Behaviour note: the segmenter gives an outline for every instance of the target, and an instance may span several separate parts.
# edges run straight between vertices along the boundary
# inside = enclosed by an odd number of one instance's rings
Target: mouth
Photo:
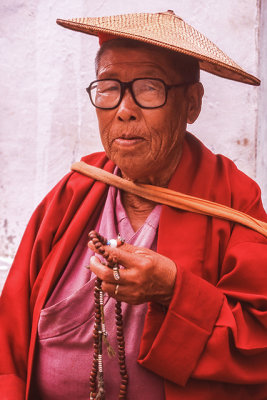
[[[139,144],[144,142],[145,140],[144,138],[140,136],[128,135],[123,135],[115,139],[114,138],[114,142],[118,145],[123,146],[131,146]]]

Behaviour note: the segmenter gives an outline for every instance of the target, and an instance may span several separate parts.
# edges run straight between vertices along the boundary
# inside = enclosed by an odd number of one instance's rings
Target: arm
[[[147,315],[141,346],[139,360],[142,365],[163,377],[180,385],[185,385],[190,376],[201,380],[210,380],[240,384],[253,384],[262,383],[267,380],[267,339],[266,328],[267,290],[266,286],[267,276],[267,251],[266,240],[256,233],[240,226],[236,226],[227,245],[222,261],[222,266],[214,265],[215,259],[213,254],[213,264],[209,265],[208,256],[202,273],[217,275],[216,283],[210,282],[179,263],[179,251],[176,259],[177,271],[174,290],[172,284],[172,263],[162,256],[149,250],[133,248],[125,245],[118,249],[111,249],[107,247],[107,251],[116,256],[119,262],[127,268],[121,271],[119,292],[116,299],[134,304],[150,301],[149,311]],[[91,269],[104,280],[103,289],[114,297],[115,282],[112,272],[94,257],[91,263]],[[158,282],[161,276],[166,290],[172,289],[172,298],[166,313],[160,303],[164,303]],[[194,254],[189,254],[194,260]],[[202,216],[199,221],[204,221]]]
[[[146,321],[140,354],[140,363],[169,380],[181,385],[185,385],[189,377],[205,380],[211,380],[241,384],[252,384],[267,382],[267,359],[266,280],[267,276],[266,267],[266,245],[259,244],[255,245],[244,243],[244,246],[238,246],[230,250],[224,262],[224,269],[228,271],[219,281],[216,287],[180,267],[180,284],[176,286],[173,298],[166,315],[163,315],[162,310],[156,305],[152,303]],[[255,251],[258,255],[257,265],[255,268]],[[248,257],[253,255],[253,261]]]
[[[32,307],[31,300],[32,290],[39,272],[49,252],[53,245],[53,241],[56,236],[57,228],[60,224],[62,215],[61,212],[66,205],[60,194],[64,191],[66,180],[64,180],[53,189],[46,197],[38,207],[32,216],[26,229],[4,287],[0,299],[0,397],[9,400],[20,400],[25,399],[27,372],[28,356],[32,325],[31,323]],[[55,205],[60,201],[62,206],[57,208],[57,213],[53,212],[50,206]],[[69,198],[64,200],[68,202]]]
[[[29,385],[34,352],[35,338],[40,309],[66,263],[73,249],[90,217],[95,218],[96,211],[101,205],[106,193],[106,186],[75,173],[70,173],[63,178],[51,191],[40,204],[34,213],[28,225],[15,258],[1,296],[0,305],[0,397],[9,400],[21,400],[25,398],[26,379]],[[96,153],[86,157],[84,161],[105,169],[110,172],[114,169],[114,165],[107,159],[104,153]],[[53,249],[53,257],[50,256]],[[38,296],[41,291],[42,296]],[[38,308],[36,305],[38,299]]]
[[[124,266],[120,271],[120,279],[116,282],[111,269],[101,263],[97,256],[91,258],[90,268],[102,281],[102,287],[110,296],[133,305],[150,301],[150,305],[145,326],[141,349],[141,364],[150,369],[161,376],[175,381],[177,374],[181,382],[186,380],[188,371],[194,367],[195,359],[200,353],[209,336],[222,305],[223,298],[222,294],[206,281],[178,267],[176,272],[176,267],[172,260],[148,249],[140,248],[125,244],[119,248],[111,248],[105,245],[105,251],[117,259],[118,263]],[[92,242],[88,243],[92,250],[97,251]],[[115,287],[119,283],[119,292],[115,295]],[[190,338],[190,345],[186,345],[188,338]]]

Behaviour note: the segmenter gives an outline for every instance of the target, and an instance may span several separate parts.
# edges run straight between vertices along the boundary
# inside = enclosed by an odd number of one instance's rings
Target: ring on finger
[[[118,283],[115,287],[115,290],[114,293],[116,297],[118,294],[119,289],[119,285]]]
[[[119,268],[118,265],[115,265],[113,268],[113,276],[116,281],[118,281],[120,278]]]

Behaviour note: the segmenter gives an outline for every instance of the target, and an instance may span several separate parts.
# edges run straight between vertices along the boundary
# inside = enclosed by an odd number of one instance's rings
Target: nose
[[[118,120],[127,122],[137,120],[138,116],[139,108],[135,102],[128,88],[127,88],[122,99],[120,104],[119,104],[117,112],[117,116]]]

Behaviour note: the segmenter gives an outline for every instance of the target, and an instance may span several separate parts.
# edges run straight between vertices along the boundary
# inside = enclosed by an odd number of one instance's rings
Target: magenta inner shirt
[[[94,322],[94,303],[93,298],[95,275],[85,267],[89,262],[93,253],[87,246],[89,227],[81,237],[61,278],[41,313],[38,327],[37,352],[34,366],[33,385],[38,395],[38,399],[51,400],[88,400],[90,393],[89,380],[93,356],[93,339],[92,335]],[[165,398],[162,378],[140,366],[137,361],[147,304],[132,306],[122,302],[125,340],[126,362],[129,376],[128,395],[129,400],[143,399],[150,400],[161,400]],[[140,229],[134,232],[121,202],[119,191],[111,187],[102,213],[97,223],[96,229],[104,236],[108,238],[116,238],[118,233],[130,244],[155,250],[157,241],[157,230],[160,216],[161,206],[156,206]],[[119,367],[117,357],[109,358],[104,348],[104,373],[106,400],[118,400],[120,378]],[[110,342],[116,350],[116,337],[115,314],[114,308],[115,300],[105,295],[105,319]]]

